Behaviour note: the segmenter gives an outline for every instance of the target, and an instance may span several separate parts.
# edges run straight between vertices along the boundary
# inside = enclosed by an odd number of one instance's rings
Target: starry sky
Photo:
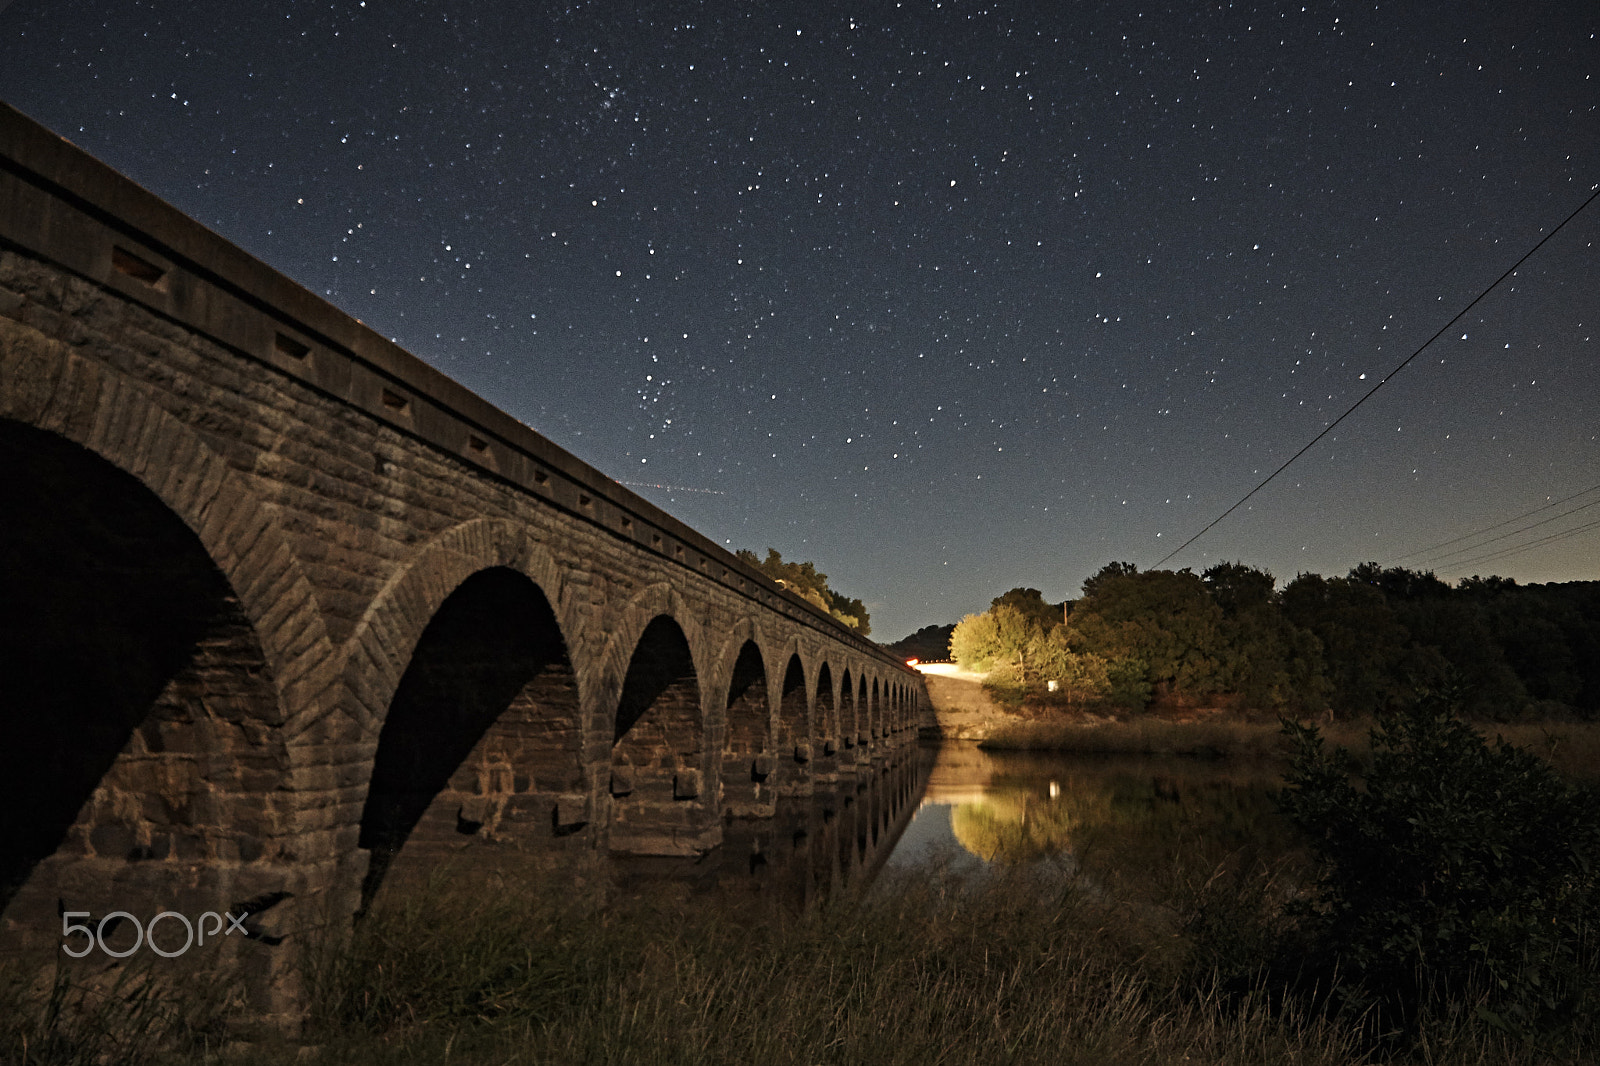
[[[270,2],[262,4],[14,0],[0,4],[0,96],[722,544],[814,560],[835,588],[866,600],[878,640],[962,617],[1017,584],[1063,600],[1109,560],[1153,567],[1328,426],[1589,198],[1600,182],[1600,6],[1588,0],[1531,3],[866,0],[843,2]],[[1336,575],[1365,560],[1528,581],[1600,579],[1600,216],[1595,203],[1279,478],[1165,565],[1244,560],[1287,580],[1303,570]]]

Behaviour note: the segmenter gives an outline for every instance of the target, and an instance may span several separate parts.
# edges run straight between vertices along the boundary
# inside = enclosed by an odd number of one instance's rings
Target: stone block
[[[196,860],[206,858],[211,853],[204,835],[192,832],[180,832],[173,834],[174,852],[179,859],[186,860]]]
[[[128,858],[137,844],[133,829],[123,825],[111,824],[97,826],[91,829],[89,835],[90,844],[96,854],[108,858]]]
[[[585,794],[571,793],[556,796],[553,804],[552,819],[554,830],[558,835],[573,832],[585,826],[590,821],[589,808],[589,797]]]
[[[675,775],[673,792],[674,798],[679,800],[694,799],[699,797],[703,788],[703,776],[701,771],[697,769],[679,769]]]

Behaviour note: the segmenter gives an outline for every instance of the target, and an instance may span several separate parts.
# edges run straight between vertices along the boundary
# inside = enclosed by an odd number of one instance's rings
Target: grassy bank
[[[1082,716],[1048,718],[1000,728],[978,745],[988,751],[1047,751],[1091,755],[1184,756],[1202,758],[1285,759],[1291,749],[1277,722],[1219,715],[1184,721],[1149,715],[1107,719]],[[1479,723],[1475,728],[1490,741],[1497,737],[1539,754],[1565,775],[1579,780],[1600,776],[1600,723]],[[1346,747],[1358,762],[1370,756],[1369,736],[1374,722],[1369,718],[1317,724],[1328,745]]]
[[[1249,970],[1274,950],[1283,886],[1265,871],[1186,868],[1180,858],[1170,874],[1170,895],[1161,905],[1122,903],[1055,870],[963,882],[936,875],[880,884],[865,898],[845,898],[780,921],[761,907],[708,910],[671,889],[605,905],[577,897],[563,881],[465,888],[450,879],[382,901],[349,944],[322,953],[308,974],[313,1006],[304,1049],[234,1051],[229,1062],[529,1064],[957,1064],[1347,1064],[1372,1060],[1357,1023],[1324,1018],[1291,1000],[1250,991]],[[25,1056],[14,1033],[0,1049],[4,1062],[219,1062],[195,1042],[195,1027],[176,1032],[177,1046],[153,1041],[106,1058],[92,1046],[105,1019],[65,1016],[47,1047],[38,1029]],[[1482,1029],[1441,1024],[1427,1028],[1409,1061],[1436,1063],[1531,1063],[1545,1061],[1531,1051],[1501,1044]]]

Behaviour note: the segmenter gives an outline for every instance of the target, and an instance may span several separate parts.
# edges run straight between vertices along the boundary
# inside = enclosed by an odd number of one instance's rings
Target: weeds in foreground
[[[951,875],[882,881],[864,896],[840,896],[800,916],[775,917],[762,907],[713,909],[671,890],[619,902],[578,893],[557,873],[515,887],[472,885],[448,877],[381,899],[351,938],[307,955],[311,1010],[301,1051],[258,1048],[228,1061],[265,1064],[306,1060],[352,1066],[411,1063],[779,1064],[1064,1063],[1340,1066],[1370,1061],[1376,1042],[1361,1020],[1322,1009],[1325,997],[1287,993],[1272,969],[1293,951],[1293,930],[1282,923],[1282,901],[1296,890],[1279,867],[1185,868],[1180,856],[1158,916],[1046,864],[964,879]],[[109,1013],[48,1044],[35,1024],[25,1058],[8,1042],[4,1061],[29,1063],[215,1062],[214,1045],[174,1022],[173,1003],[123,1001],[148,1020],[140,1046],[92,1040],[120,1018]],[[1408,1060],[1423,1063],[1534,1064],[1541,1055],[1475,1023],[1438,1012],[1420,1026]]]
[[[1298,746],[1282,797],[1285,813],[1305,831],[1322,870],[1310,906],[1300,909],[1315,953],[1335,962],[1348,976],[1339,995],[1348,1002],[1369,1004],[1386,1022],[1403,1028],[1431,1003],[1466,1004],[1489,1026],[1519,1037],[1594,1033],[1600,1025],[1600,869],[1600,803],[1593,792],[1565,782],[1538,755],[1502,742],[1488,744],[1441,701],[1426,701],[1383,718],[1371,736],[1372,764],[1357,788],[1337,753],[1329,753],[1315,730],[1287,722],[1284,730]]]
[[[922,878],[882,885],[866,899],[839,899],[798,917],[752,926],[729,914],[698,914],[645,901],[602,910],[527,901],[519,907],[502,900],[470,914],[445,894],[376,914],[351,946],[346,978],[367,974],[356,986],[323,997],[312,1029],[326,1037],[325,1055],[340,1063],[425,1061],[451,1049],[451,1061],[645,1063],[1159,1063],[1348,1063],[1358,1057],[1350,1037],[1328,1022],[1269,1007],[1264,997],[1192,990],[1166,976],[1125,913],[1058,875],[1024,871],[973,882]],[[556,928],[490,945],[480,922],[526,929],[556,918]],[[453,958],[464,944],[477,944],[470,962]]]
[[[0,1062],[17,1066],[131,1066],[167,1062],[175,1047],[199,1052],[203,1057],[228,1043],[228,1018],[240,1001],[236,987],[193,979],[166,980],[147,966],[128,966],[98,973],[62,962],[44,973],[31,972],[13,962],[0,969]]]

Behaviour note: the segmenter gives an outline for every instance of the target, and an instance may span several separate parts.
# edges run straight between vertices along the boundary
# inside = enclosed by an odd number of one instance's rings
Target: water
[[[612,859],[611,882],[625,892],[656,892],[665,884],[732,903],[759,897],[794,913],[841,889],[857,889],[872,883],[882,871],[974,875],[1005,868],[1027,868],[1079,879],[1079,884],[1153,902],[1170,896],[1174,878],[1204,876],[1222,864],[1273,863],[1296,848],[1293,834],[1275,807],[1281,766],[1272,763],[981,751],[971,742],[949,742],[939,748],[914,750],[868,776],[817,788],[813,795],[784,798],[774,818],[728,822],[721,847],[695,859]]]
[[[833,893],[869,884],[892,852],[914,814],[935,757],[932,749],[913,747],[895,752],[889,760],[833,782],[818,782],[808,794],[780,797],[774,817],[726,821],[721,845],[704,855],[682,859],[615,856],[608,862],[611,884],[625,893],[654,892],[667,883],[696,894],[733,902],[758,898],[792,911],[800,911]]]
[[[1280,766],[1270,763],[1209,762],[1180,758],[1082,756],[1057,753],[986,752],[969,743],[948,743],[939,750],[917,810],[885,862],[886,870],[907,871],[940,868],[959,873],[1029,867],[1087,877],[1091,883],[1158,890],[1179,871],[1204,871],[1225,863],[1274,861],[1295,849],[1295,836],[1276,808]]]

